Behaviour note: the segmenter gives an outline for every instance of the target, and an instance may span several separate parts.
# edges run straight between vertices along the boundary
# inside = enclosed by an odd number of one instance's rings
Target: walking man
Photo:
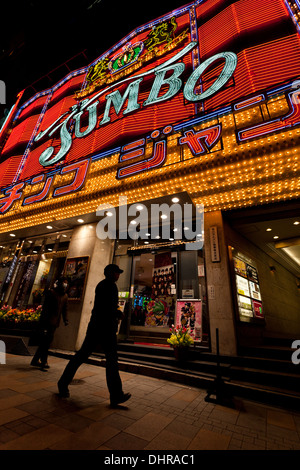
[[[98,345],[104,351],[106,358],[106,379],[109,392],[111,405],[115,406],[128,400],[132,394],[123,392],[121,379],[119,374],[117,350],[117,336],[118,320],[122,318],[123,314],[118,308],[118,290],[116,282],[123,271],[116,264],[110,264],[104,268],[105,279],[100,282],[96,288],[94,305],[84,341],[79,351],[71,358],[58,382],[59,395],[62,397],[69,397],[69,392],[68,387],[80,365],[85,362]]]

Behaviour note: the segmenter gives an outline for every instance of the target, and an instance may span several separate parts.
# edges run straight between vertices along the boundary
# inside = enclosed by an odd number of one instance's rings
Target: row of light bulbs
[[[168,136],[168,144],[171,149],[167,164],[158,170],[141,173],[127,180],[119,181],[115,178],[119,155],[115,154],[110,158],[92,162],[89,177],[84,188],[78,193],[53,200],[47,200],[27,208],[21,205],[20,200],[14,205],[15,210],[2,217],[1,231],[5,232],[32,225],[49,222],[54,218],[63,219],[72,216],[79,216],[85,213],[95,212],[99,204],[107,202],[113,205],[118,205],[118,197],[122,194],[127,196],[129,204],[152,197],[157,197],[186,190],[197,203],[204,203],[206,211],[236,207],[297,197],[299,186],[297,179],[298,171],[298,148],[274,151],[270,154],[269,146],[284,140],[298,142],[300,130],[294,129],[278,134],[257,139],[239,146],[236,142],[233,114],[220,118],[223,130],[223,149],[203,156],[194,158],[188,148],[183,149],[184,162],[180,161],[180,152],[177,144],[178,134]],[[203,123],[195,126],[195,130],[215,125],[218,121],[215,119],[210,122]],[[283,106],[281,99],[271,103],[276,114]],[[251,159],[238,160],[242,151],[246,156],[249,151],[253,155]],[[84,196],[102,193],[103,197],[89,197],[83,202],[78,202],[78,196],[82,201]],[[208,159],[210,160],[210,168],[198,166]],[[224,160],[234,154],[235,161],[229,162]],[[220,157],[224,157],[220,166],[216,165]],[[99,178],[98,173],[104,170],[108,171]],[[243,113],[248,120],[249,109]],[[151,144],[146,152],[151,152]],[[204,194],[208,191],[215,194]],[[73,178],[69,174],[65,178]],[[267,183],[273,181],[273,186]],[[185,174],[181,174],[184,168]],[[281,179],[277,180],[280,174]]]

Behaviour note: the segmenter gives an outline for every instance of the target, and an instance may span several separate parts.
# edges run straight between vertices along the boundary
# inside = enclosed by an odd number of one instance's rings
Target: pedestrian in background
[[[46,292],[45,299],[43,305],[39,324],[40,334],[40,339],[38,348],[31,362],[31,365],[39,367],[43,370],[49,369],[48,358],[49,349],[54,337],[55,332],[60,323],[61,317],[62,317],[65,325],[68,326],[67,309],[68,296],[66,292],[68,285],[67,279],[64,277],[60,277],[54,285],[54,287]]]
[[[80,365],[85,362],[94,350],[99,347],[104,351],[106,359],[106,375],[107,385],[110,395],[110,402],[113,407],[128,400],[132,394],[123,392],[121,379],[119,374],[117,350],[117,339],[118,321],[123,317],[123,313],[118,309],[118,290],[116,282],[123,271],[116,264],[110,264],[104,268],[105,279],[98,283],[95,292],[95,299],[90,321],[87,329],[86,336],[80,349],[70,360],[65,369],[58,383],[59,396],[64,397],[69,397],[69,391],[68,387]]]

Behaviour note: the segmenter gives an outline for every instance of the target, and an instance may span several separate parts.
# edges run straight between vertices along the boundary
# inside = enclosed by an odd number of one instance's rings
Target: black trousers
[[[58,383],[60,387],[67,387],[70,383],[81,364],[85,362],[95,349],[96,349],[99,345],[105,354],[106,360],[106,377],[107,385],[110,395],[110,399],[113,400],[118,398],[123,394],[122,383],[119,373],[117,349],[117,338],[116,334],[109,335],[108,337],[102,339],[95,336],[95,334],[88,332],[81,347],[70,360],[65,369]]]
[[[44,366],[47,362],[49,349],[54,337],[56,327],[52,326],[45,328],[45,330],[42,330],[39,345],[37,350],[33,358],[33,361],[40,361]]]

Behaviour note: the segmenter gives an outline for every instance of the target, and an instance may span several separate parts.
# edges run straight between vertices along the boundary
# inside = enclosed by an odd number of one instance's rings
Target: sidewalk
[[[143,450],[152,451],[243,450],[300,450],[300,414],[243,400],[236,400],[234,409],[205,402],[206,390],[199,389],[167,381],[125,372],[121,372],[125,392],[131,392],[132,397],[124,406],[110,408],[104,368],[87,364],[82,365],[70,387],[71,397],[63,400],[57,396],[57,382],[67,362],[65,359],[49,356],[50,370],[44,372],[30,366],[31,356],[7,355],[5,364],[0,365],[0,450],[84,450],[125,451]]]

